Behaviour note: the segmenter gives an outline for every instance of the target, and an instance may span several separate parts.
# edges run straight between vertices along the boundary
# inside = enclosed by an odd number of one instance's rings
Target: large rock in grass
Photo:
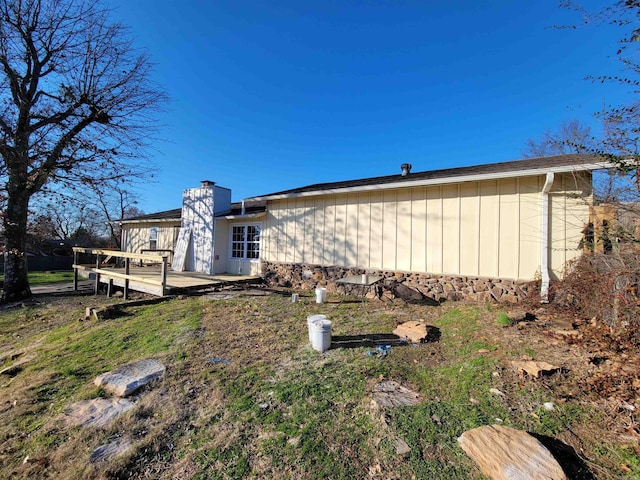
[[[437,340],[439,336],[439,331],[436,327],[428,325],[420,321],[408,321],[397,326],[392,333],[402,338],[407,338],[413,343],[421,343],[433,340]]]
[[[385,285],[386,289],[393,294],[396,298],[400,298],[409,303],[417,303],[421,301],[425,296],[419,291],[415,289],[411,288],[407,286],[402,283],[395,281],[388,281]]]
[[[458,443],[468,456],[476,462],[484,474],[494,480],[564,480],[568,478],[558,463],[546,447],[535,438],[526,432],[499,425],[481,427],[467,431],[458,438]]]
[[[96,399],[81,401],[71,405],[64,411],[64,420],[67,425],[82,426],[92,426],[98,428],[106,428],[110,422],[122,413],[132,408],[135,404],[128,400],[120,398],[100,398]]]
[[[374,386],[373,393],[372,405],[378,408],[395,408],[405,406],[418,405],[421,401],[420,396],[415,392],[393,381],[384,381]]]
[[[128,437],[117,439],[107,444],[102,445],[95,449],[90,456],[89,460],[93,463],[106,462],[126,453],[132,447],[133,443]]]
[[[543,375],[550,375],[561,370],[561,368],[542,361],[513,361],[512,364],[517,373],[522,376],[527,375],[534,378],[539,378]]]
[[[165,366],[156,360],[150,359],[146,359],[122,366],[115,370],[103,374],[97,377],[94,381],[95,385],[101,387],[108,392],[121,397],[126,397],[131,395],[139,389],[154,380],[163,376],[166,370]]]

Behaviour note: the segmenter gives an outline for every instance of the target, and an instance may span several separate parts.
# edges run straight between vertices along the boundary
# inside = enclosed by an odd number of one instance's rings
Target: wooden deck
[[[215,275],[209,275],[192,272],[179,272],[168,269],[168,255],[147,254],[78,247],[73,247],[74,255],[74,290],[77,290],[79,276],[93,279],[95,284],[94,291],[98,293],[100,284],[107,284],[107,295],[112,295],[115,286],[124,288],[124,299],[128,298],[129,289],[160,296],[198,288],[204,288],[233,283],[242,283],[260,279],[255,276],[229,275],[225,274]],[[79,262],[81,255],[86,263],[88,255],[94,263],[88,264]],[[112,265],[124,265],[124,268],[116,268]]]
[[[232,283],[244,283],[259,279],[260,277],[253,276],[233,275],[227,274],[209,275],[193,272],[178,272],[167,269],[166,280],[165,294],[173,294],[195,289],[226,285]],[[122,268],[106,268],[102,267],[100,277],[100,283],[107,285],[111,284],[120,287],[124,287],[124,278],[125,270]],[[151,281],[158,279],[161,272],[161,266],[148,266],[138,267],[130,266],[130,277],[144,279]],[[133,278],[129,282],[129,289],[153,294],[157,294],[157,287],[152,287],[147,283],[137,282]],[[108,275],[112,273],[115,275]]]

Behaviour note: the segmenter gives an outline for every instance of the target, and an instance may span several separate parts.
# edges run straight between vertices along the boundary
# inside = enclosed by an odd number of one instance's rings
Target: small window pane
[[[248,226],[247,229],[248,229],[247,234],[247,240],[256,242],[259,241],[260,237],[260,227],[258,226]]]
[[[241,243],[234,243],[232,247],[232,258],[243,258],[243,244]]]
[[[258,244],[248,243],[247,246],[247,258],[253,258],[251,259],[259,258],[259,246]]]
[[[157,249],[158,241],[158,228],[156,227],[151,227],[149,231],[149,249],[153,250]]]

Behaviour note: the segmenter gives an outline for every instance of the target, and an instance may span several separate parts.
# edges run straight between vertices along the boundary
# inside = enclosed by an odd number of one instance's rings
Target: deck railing
[[[130,282],[134,282],[137,286],[143,286],[142,291],[164,297],[166,291],[168,255],[141,254],[111,250],[96,249],[79,247],[73,247],[74,257],[73,267],[74,271],[74,290],[78,289],[78,272],[81,271],[95,274],[95,291],[97,295],[103,275],[107,280],[107,294],[111,295],[113,291],[114,279],[116,284],[121,284],[124,288],[124,299],[128,298]],[[161,264],[159,279],[147,278],[130,274],[130,260],[157,262]],[[111,258],[124,259],[124,273],[117,272],[110,268],[103,268],[103,264]],[[79,264],[79,254],[83,254],[95,256],[95,263]]]

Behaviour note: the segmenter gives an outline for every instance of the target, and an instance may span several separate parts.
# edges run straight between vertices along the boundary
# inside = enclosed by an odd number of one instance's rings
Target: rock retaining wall
[[[304,264],[262,262],[262,269],[263,277],[268,284],[297,289],[312,289],[318,286],[326,287],[330,291],[336,291],[335,281],[346,276],[365,274],[383,276],[387,284],[396,282],[418,291],[427,297],[437,301],[456,301],[465,299],[480,302],[493,301],[516,304],[530,294],[537,294],[538,286],[537,282],[518,282],[511,280],[463,276],[436,275],[378,270],[368,270],[335,266],[324,266]]]

